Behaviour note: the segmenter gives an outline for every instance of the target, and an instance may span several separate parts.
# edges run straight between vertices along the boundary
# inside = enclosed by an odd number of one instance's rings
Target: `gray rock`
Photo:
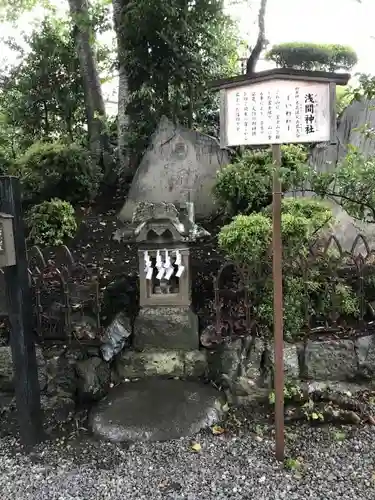
[[[310,379],[321,381],[322,380],[330,380],[345,381],[353,379],[357,373],[357,361],[354,343],[350,340],[338,340],[316,341],[309,340],[306,345],[305,356],[306,375]]]
[[[219,345],[215,350],[209,351],[207,355],[208,359],[209,377],[213,380],[218,383],[222,382],[223,375],[226,375],[229,380],[237,379],[242,347],[242,343],[241,339],[238,339]]]
[[[199,348],[198,319],[189,307],[174,307],[146,307],[141,309],[134,325],[134,344],[135,348],[141,350],[150,348],[194,350]]]
[[[78,377],[78,394],[80,399],[85,401],[98,400],[105,396],[108,392],[110,385],[111,376],[109,364],[97,357],[93,357],[82,361],[78,361],[76,364],[76,369]]]
[[[303,351],[304,347],[302,344],[293,344],[284,342],[283,358],[284,366],[284,374],[286,379],[290,380],[294,380],[300,378],[300,364],[299,359],[301,351]],[[274,365],[274,351],[273,346],[270,351],[272,365]]]
[[[150,380],[124,384],[116,387],[93,411],[90,417],[90,425],[95,435],[104,439],[117,442],[142,440],[140,441],[161,441],[194,435],[200,430],[220,421],[223,415],[221,394],[211,386],[189,381],[154,379]]]
[[[200,133],[174,124],[165,117],[162,117],[159,126],[151,139],[151,144],[144,156],[132,182],[126,202],[119,215],[121,221],[130,222],[136,206],[140,201],[177,203],[187,199],[187,193],[191,194],[190,201],[194,203],[197,219],[204,218],[216,212],[217,208],[212,192],[218,169],[229,162],[227,152],[221,149],[216,139]]]
[[[375,372],[375,335],[370,335],[361,337],[356,340],[356,348],[358,359],[359,365],[371,365]]]
[[[127,339],[131,336],[132,330],[130,320],[123,312],[119,312],[116,316],[112,322],[107,328],[104,335],[104,342],[101,348],[102,355],[105,361],[109,361],[124,348]]]
[[[14,391],[14,383],[13,366],[12,355],[10,346],[2,346],[0,349],[0,390],[5,391]],[[38,373],[38,377],[40,389],[42,392],[46,387],[47,383],[46,362],[44,358],[42,350],[38,347],[35,348],[36,354]]]

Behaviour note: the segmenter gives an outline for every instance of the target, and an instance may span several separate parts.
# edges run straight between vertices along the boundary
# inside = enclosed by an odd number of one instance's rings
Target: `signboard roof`
[[[241,75],[225,79],[217,80],[210,83],[210,88],[217,90],[228,88],[254,84],[266,81],[277,80],[296,80],[320,83],[334,83],[338,85],[346,85],[352,76],[346,73],[336,73],[317,71],[307,71],[288,68],[277,68],[247,75]]]

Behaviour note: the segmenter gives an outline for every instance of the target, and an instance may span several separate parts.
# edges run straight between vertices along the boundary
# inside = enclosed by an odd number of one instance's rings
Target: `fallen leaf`
[[[191,447],[192,451],[196,452],[200,452],[201,450],[202,449],[200,444],[198,443],[192,443]]]
[[[211,430],[214,435],[220,435],[224,433],[225,431],[225,429],[220,426],[216,425],[214,426],[213,426]]]
[[[369,424],[374,425],[375,425],[375,419],[371,414],[368,418],[368,420]]]

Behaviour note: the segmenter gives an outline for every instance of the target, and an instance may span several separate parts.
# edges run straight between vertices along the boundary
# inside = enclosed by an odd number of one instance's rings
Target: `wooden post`
[[[272,145],[272,153],[274,170],[273,171],[273,276],[274,298],[274,335],[275,371],[274,375],[275,381],[275,417],[276,439],[276,459],[280,461],[284,461],[284,377],[283,354],[284,347],[283,338],[283,297],[282,274],[282,248],[281,225],[281,184],[280,180],[281,154],[281,146],[279,145]]]
[[[0,176],[0,211],[12,215],[16,264],[3,269],[4,273],[8,312],[11,330],[10,335],[10,343],[12,352],[16,401],[19,425],[22,442],[27,446],[32,446],[38,443],[42,437],[42,423],[40,397],[35,346],[33,333],[32,300],[29,284],[28,266],[24,230],[24,225],[22,217],[21,192],[19,180],[15,177]]]

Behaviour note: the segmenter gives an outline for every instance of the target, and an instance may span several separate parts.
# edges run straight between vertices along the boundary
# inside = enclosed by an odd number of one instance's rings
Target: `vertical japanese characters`
[[[307,84],[303,82],[288,82],[280,81],[241,87],[231,92],[231,100],[228,109],[228,119],[231,125],[228,140],[231,145],[250,144],[257,145],[277,143],[308,142],[320,142],[329,139],[330,128],[329,115],[329,96],[328,87],[323,84]]]

